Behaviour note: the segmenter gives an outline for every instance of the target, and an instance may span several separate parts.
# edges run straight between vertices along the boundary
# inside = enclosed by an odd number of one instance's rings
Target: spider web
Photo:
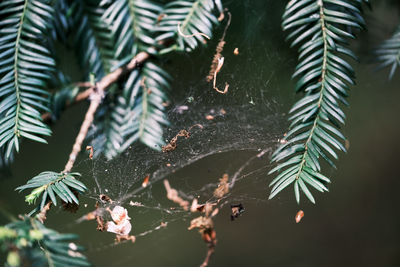
[[[113,200],[115,205],[121,205],[127,209],[133,225],[132,233],[139,239],[135,242],[140,242],[140,238],[163,228],[160,223],[170,224],[179,221],[185,221],[196,216],[184,210],[174,203],[167,199],[162,180],[168,179],[172,187],[177,189],[180,196],[190,202],[196,197],[201,204],[213,200],[213,191],[217,188],[219,180],[225,172],[229,175],[230,191],[218,205],[219,210],[232,204],[266,201],[269,191],[266,177],[269,166],[269,157],[277,142],[279,130],[277,126],[281,117],[269,105],[265,105],[262,90],[257,94],[246,95],[238,101],[238,97],[232,89],[227,95],[219,95],[206,83],[191,87],[188,95],[182,101],[170,106],[168,115],[172,125],[165,130],[166,144],[183,128],[190,132],[190,138],[178,137],[176,150],[168,152],[159,152],[142,145],[134,145],[121,155],[109,161],[103,158],[81,160],[74,170],[81,172],[89,189],[88,193],[83,197],[82,202],[92,207],[94,202],[99,200],[100,194],[105,194]],[[115,235],[108,233],[100,233],[108,236],[107,240],[92,240],[89,251],[97,253],[126,242],[116,244],[113,239]],[[145,187],[141,186],[146,175],[150,175],[149,184]],[[88,223],[80,217],[75,223]]]
[[[230,205],[241,203],[245,205],[267,201],[269,191],[267,173],[270,166],[269,159],[278,142],[286,119],[277,111],[283,109],[277,103],[282,101],[274,99],[271,95],[277,96],[279,87],[275,72],[283,65],[265,69],[263,60],[263,68],[258,68],[259,52],[253,50],[239,51],[246,56],[233,56],[235,40],[228,41],[224,49],[225,63],[217,78],[217,84],[221,89],[227,81],[230,85],[228,94],[219,94],[204,79],[208,72],[212,57],[213,49],[217,44],[218,40],[211,42],[209,49],[199,51],[189,57],[174,58],[170,72],[174,76],[167,115],[172,125],[165,128],[164,136],[167,143],[182,130],[190,131],[190,138],[178,137],[176,150],[168,152],[158,152],[137,142],[115,159],[108,161],[102,157],[91,160],[87,155],[81,156],[73,170],[82,173],[83,180],[90,190],[81,199],[81,209],[78,213],[76,221],[67,225],[68,230],[80,234],[88,251],[89,259],[96,258],[103,253],[123,249],[131,241],[114,242],[115,234],[95,232],[96,223],[84,220],[84,215],[93,210],[94,202],[100,201],[99,196],[104,193],[113,200],[113,205],[120,205],[127,209],[132,223],[132,234],[136,236],[136,243],[143,241],[149,236],[156,236],[158,240],[163,238],[171,227],[183,223],[188,227],[191,219],[199,215],[184,210],[167,198],[163,180],[168,179],[172,187],[178,190],[179,195],[190,202],[196,197],[200,203],[214,202],[213,191],[217,188],[219,180],[225,173],[229,175],[230,190],[217,205],[221,211],[230,211]],[[121,259],[112,261],[113,266],[122,266],[136,261],[133,256],[126,255]],[[271,62],[282,62],[277,53],[269,53],[266,58]],[[146,187],[142,186],[144,178],[149,175],[149,183]],[[111,220],[110,216],[103,210],[105,220]],[[199,236],[198,242],[205,247]],[[90,237],[85,231],[92,231]],[[169,68],[167,60],[164,67]],[[249,40],[236,43],[244,44]],[[102,203],[102,209],[108,205]],[[249,82],[248,77],[254,78]],[[187,231],[184,227],[181,231]]]

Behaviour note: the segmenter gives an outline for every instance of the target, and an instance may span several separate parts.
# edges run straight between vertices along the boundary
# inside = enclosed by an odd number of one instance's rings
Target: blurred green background
[[[350,108],[346,110],[347,119],[344,131],[350,142],[349,153],[340,155],[336,171],[325,167],[325,173],[333,180],[328,194],[315,193],[317,205],[310,204],[303,198],[300,207],[295,202],[292,188],[268,202],[268,185],[273,177],[267,175],[269,168],[268,156],[250,164],[243,172],[249,174],[240,181],[215,220],[218,242],[209,266],[400,266],[400,227],[399,200],[400,176],[396,166],[399,161],[400,137],[400,72],[389,82],[387,71],[375,72],[372,51],[381,41],[390,36],[400,20],[400,2],[373,0],[373,11],[366,10],[367,31],[360,33],[358,39],[351,44],[361,61],[354,64],[357,76],[357,85],[351,88]],[[213,189],[201,191],[202,186],[213,183],[226,171],[232,176],[248,159],[257,154],[256,148],[276,147],[278,139],[287,129],[286,113],[298,97],[293,93],[294,83],[290,78],[296,64],[296,50],[290,48],[280,27],[281,17],[286,1],[266,0],[223,1],[232,14],[232,22],[225,39],[227,43],[224,50],[225,64],[218,80],[222,85],[224,80],[230,83],[229,94],[219,96],[204,82],[215,48],[224,25],[220,26],[208,47],[189,54],[175,55],[163,63],[174,78],[171,95],[172,105],[170,116],[172,124],[187,127],[197,120],[196,114],[204,115],[204,108],[223,107],[235,116],[221,120],[221,133],[227,144],[237,142],[242,138],[250,138],[245,127],[249,127],[251,134],[257,133],[251,146],[231,144],[224,153],[213,153],[181,168],[182,163],[167,177],[176,189],[206,197]],[[206,253],[206,245],[195,230],[186,231],[192,216],[178,213],[171,216],[153,209],[129,209],[135,234],[152,229],[164,220],[169,220],[169,227],[138,238],[136,244],[113,245],[113,234],[96,232],[94,222],[74,223],[77,218],[91,209],[97,191],[91,190],[88,197],[82,197],[81,202],[89,205],[73,215],[56,208],[49,213],[47,225],[59,231],[78,233],[81,237],[79,243],[86,247],[89,259],[95,266],[200,266]],[[54,132],[47,146],[26,141],[9,171],[2,171],[0,182],[0,204],[2,209],[15,216],[30,211],[21,195],[13,190],[41,171],[62,169],[66,161],[86,109],[86,103],[70,107],[53,128]],[[84,182],[95,188],[91,174],[110,183],[121,183],[115,190],[121,191],[125,177],[115,177],[128,161],[91,163],[81,154],[76,169],[84,174]],[[143,194],[137,198],[155,207],[161,203],[163,207],[174,206],[165,199],[162,183],[157,181],[151,189],[151,196]],[[182,104],[191,95],[198,103],[190,107],[191,120],[173,112],[173,106]],[[245,206],[246,212],[239,218],[231,223],[229,205],[239,201]],[[78,72],[70,52],[65,51],[63,57],[70,72]],[[147,158],[143,153],[127,155],[130,159],[152,161],[151,153]],[[301,207],[306,214],[300,224],[294,223],[294,216]],[[240,114],[248,123],[240,127],[235,119]],[[170,138],[177,129],[172,127],[165,134]],[[0,216],[0,224],[8,223],[6,216]],[[225,145],[218,141],[214,152]],[[237,57],[232,54],[237,46],[240,52]],[[111,175],[107,166],[112,166]]]

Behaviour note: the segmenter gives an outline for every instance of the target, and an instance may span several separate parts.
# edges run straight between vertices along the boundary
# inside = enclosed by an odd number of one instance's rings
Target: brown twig
[[[77,94],[73,100],[74,101],[68,101],[65,103],[65,107],[72,106],[72,105],[80,102],[88,98],[93,91],[93,85],[89,82],[78,82],[74,84],[76,87],[83,88],[87,88],[86,90],[81,92]],[[50,112],[46,112],[41,115],[43,121],[47,122],[51,120],[51,118],[52,114]]]
[[[206,78],[207,82],[211,82],[213,79],[213,89],[215,89],[218,93],[225,94],[228,92],[229,84],[225,82],[225,87],[223,91],[216,87],[216,82],[217,74],[221,69],[224,63],[224,58],[221,53],[222,53],[224,46],[226,43],[224,40],[227,30],[230,25],[231,19],[231,13],[227,11],[228,15],[228,21],[226,25],[222,36],[217,46],[216,51],[213,58],[208,76]]]
[[[47,212],[50,208],[52,204],[52,201],[49,201],[41,210],[39,214],[38,215],[38,219],[41,223],[45,223],[44,222],[46,219]]]
[[[215,53],[211,64],[209,73],[207,77],[206,78],[207,82],[211,82],[214,78],[214,75],[216,71],[221,57],[222,59],[222,53],[224,46],[226,42],[222,39],[221,39],[218,44],[216,48],[216,53]]]
[[[206,257],[203,262],[200,266],[200,267],[204,267],[208,266],[209,260],[211,256],[214,252],[215,248],[214,246],[209,246],[208,248]]]
[[[177,26],[177,28],[179,35],[181,35],[183,37],[188,38],[193,37],[197,35],[200,35],[210,40],[210,37],[204,33],[200,32],[197,32],[190,35],[184,34],[181,30],[180,25],[181,23],[179,22]]]
[[[229,182],[229,178],[228,174],[224,174],[222,178],[219,181],[218,187],[214,190],[214,196],[219,199],[221,198],[228,193],[229,193],[229,185],[228,180]]]
[[[185,137],[187,140],[190,136],[190,133],[184,129],[180,131],[179,132],[175,137],[174,136],[171,140],[167,145],[163,146],[162,147],[162,152],[169,152],[175,150],[177,146],[178,137]]]
[[[94,151],[92,146],[86,146],[86,150],[90,150],[89,154],[89,158],[92,159],[93,159],[93,157]]]
[[[172,201],[180,205],[185,211],[189,210],[189,205],[191,204],[187,201],[178,196],[178,191],[170,186],[169,181],[165,179],[164,181],[164,185],[167,192],[167,198]]]
[[[112,84],[119,80],[122,75],[136,68],[140,64],[149,58],[149,54],[145,52],[141,52],[134,57],[127,65],[119,68],[105,76],[94,86],[93,86],[82,93],[88,92],[85,94],[76,96],[79,97],[90,98],[90,105],[86,113],[85,118],[82,124],[78,135],[77,136],[71,152],[67,163],[64,168],[63,172],[66,173],[70,172],[80,151],[84,140],[93,121],[95,112],[100,104],[104,95],[104,91]]]
[[[198,127],[199,129],[203,129],[203,126],[200,124],[194,124],[186,130],[184,129],[180,130],[178,134],[174,137],[173,137],[169,143],[163,146],[162,147],[162,152],[169,152],[175,150],[177,146],[178,137],[185,137],[185,139],[187,139],[189,138],[191,134],[190,132],[194,127]]]

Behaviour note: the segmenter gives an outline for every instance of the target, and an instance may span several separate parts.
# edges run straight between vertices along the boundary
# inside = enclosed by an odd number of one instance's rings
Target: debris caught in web
[[[212,115],[207,115],[204,117],[208,120],[213,120],[215,117]]]
[[[45,221],[47,217],[46,216],[47,212],[50,208],[52,204],[52,201],[49,201],[41,210],[37,217],[40,222],[43,223],[45,222],[43,221]]]
[[[104,194],[100,194],[99,197],[102,202],[111,203],[113,202],[111,198],[108,196]]]
[[[295,218],[296,223],[299,223],[304,216],[304,212],[301,210],[299,210],[296,215]]]
[[[190,136],[190,132],[194,127],[198,127],[199,129],[203,129],[203,126],[200,124],[194,124],[187,130],[184,129],[179,131],[179,133],[174,137],[171,140],[167,145],[163,146],[162,147],[162,152],[169,152],[175,150],[177,146],[178,137],[185,137],[185,139],[188,139]]]
[[[168,16],[164,13],[162,13],[157,17],[156,24],[157,25],[162,21],[164,17],[166,17]]]
[[[92,146],[86,146],[86,150],[90,150],[89,154],[89,158],[92,159],[93,159],[93,155],[94,151]]]
[[[188,230],[191,230],[197,228],[203,240],[208,246],[207,254],[201,266],[207,266],[211,256],[214,252],[217,241],[216,236],[216,232],[214,228],[214,224],[212,218],[219,212],[218,208],[213,210],[213,205],[209,203],[205,203],[203,211],[205,214],[204,216],[200,216],[191,220],[190,227],[189,225]]]
[[[116,205],[112,210],[109,208],[105,209],[110,213],[113,221],[111,221],[107,222],[106,227],[107,232],[115,233],[116,235],[116,242],[120,242],[124,240],[130,240],[135,243],[135,237],[130,235],[129,234],[132,228],[130,221],[131,218],[128,215],[128,213],[126,209],[121,206]]]
[[[186,111],[190,109],[189,108],[187,105],[178,105],[180,106],[176,106],[174,109],[174,111],[178,113],[178,114],[182,114]]]
[[[231,221],[233,221],[241,215],[245,211],[244,207],[240,202],[239,204],[233,205],[231,205]]]
[[[165,179],[164,181],[164,185],[167,192],[167,198],[172,201],[178,204],[186,211],[190,210],[189,209],[189,202],[183,199],[178,195],[178,191],[170,186],[169,181]]]
[[[226,33],[227,30],[230,25],[231,19],[231,14],[232,13],[228,12],[229,17],[222,36],[217,46],[216,51],[213,58],[208,76],[206,78],[207,82],[209,82],[213,81],[213,89],[217,91],[218,93],[225,94],[228,92],[229,84],[225,82],[225,87],[223,91],[219,89],[216,85],[216,81],[217,75],[220,71],[224,63],[224,58],[221,54],[226,43],[224,40]],[[222,16],[223,20],[224,16]]]
[[[106,230],[107,230],[105,223],[104,225],[104,220],[102,216],[98,215],[95,216],[97,224],[96,230],[97,228],[97,230],[102,232]]]
[[[183,37],[188,38],[193,37],[199,35],[200,35],[210,40],[211,38],[207,35],[205,33],[199,32],[194,33],[190,35],[187,35],[182,32],[180,26],[181,22],[179,22],[177,26],[178,33]]]
[[[136,202],[130,201],[129,204],[130,206],[143,207],[144,205],[140,202]]]
[[[224,174],[222,178],[220,180],[218,186],[214,191],[214,196],[219,199],[221,198],[229,192],[229,184],[228,182],[229,178],[228,174]]]
[[[165,152],[169,152],[175,150],[177,146],[178,137],[185,137],[185,139],[188,139],[190,137],[190,133],[184,129],[180,131],[179,132],[175,137],[174,136],[171,140],[168,145],[162,146],[162,151]]]
[[[150,176],[149,173],[144,179],[142,183],[142,187],[144,188],[147,187],[148,183],[149,185],[149,180]]]
[[[350,146],[350,142],[347,138],[345,141],[345,146],[346,150],[349,150]]]
[[[223,58],[221,53],[222,53],[224,46],[226,42],[225,41],[221,39],[217,46],[216,51],[216,53],[215,53],[211,64],[209,73],[207,77],[206,78],[207,82],[211,82],[214,78],[214,74],[216,73],[219,62],[220,59]]]
[[[216,81],[217,75],[220,71],[221,70],[224,63],[224,57],[220,57],[218,60],[216,69],[213,76],[213,87],[218,93],[225,94],[228,92],[229,84],[227,83],[225,83],[225,87],[223,91],[220,90],[216,85]]]
[[[248,202],[260,200],[260,194],[253,198],[244,187],[250,183],[261,184],[250,189],[261,190],[262,177],[270,165],[264,160],[256,158],[248,166],[246,160],[260,152],[259,148],[274,147],[279,134],[278,123],[280,117],[270,113],[266,105],[261,105],[253,111],[255,117],[249,118],[246,114],[249,104],[244,92],[230,90],[228,95],[222,96],[203,89],[200,81],[186,88],[179,97],[173,101],[166,113],[177,122],[166,129],[168,142],[183,129],[190,133],[190,138],[178,137],[175,150],[167,153],[159,153],[148,150],[143,151],[141,146],[133,146],[114,161],[107,161],[103,156],[90,160],[87,153],[81,167],[84,176],[89,177],[93,176],[93,182],[89,184],[88,200],[97,199],[101,205],[99,213],[102,217],[104,227],[111,219],[109,213],[104,210],[108,206],[112,210],[115,205],[120,205],[128,209],[132,227],[131,232],[139,242],[142,234],[148,234],[163,222],[168,222],[168,226],[185,221],[187,225],[180,230],[186,232],[191,220],[201,215],[205,216],[206,202],[213,205],[212,212],[208,212],[210,217],[220,209],[222,220],[230,220],[231,204],[243,203],[247,211]],[[189,203],[188,207],[193,213],[185,212],[181,206],[166,199],[167,192],[161,200],[158,195],[164,186],[162,182],[165,178],[169,179],[172,187],[176,189],[179,197]],[[213,193],[218,188],[219,180],[225,172],[229,173],[229,184],[237,175],[235,187],[239,190],[230,189],[219,203]],[[118,245],[113,240],[117,235],[106,233],[102,242],[91,241],[95,250],[101,252]],[[198,252],[198,266],[203,262],[207,252],[207,245],[195,228],[190,233],[198,238],[199,245],[204,244]],[[228,43],[225,47],[225,64],[230,64],[235,44]],[[266,94],[263,98],[249,89],[249,93],[259,103],[271,103]],[[189,108],[181,116],[174,108],[186,104]],[[214,230],[220,234],[219,223],[215,215],[212,219],[214,223]],[[200,122],[204,128],[200,131],[194,128],[190,131],[189,126]],[[112,204],[104,197],[99,201],[100,192],[112,198]],[[142,187],[145,177],[150,174],[149,182],[146,188]],[[96,215],[92,222],[87,222],[94,230],[96,226]],[[247,167],[236,175],[236,171],[245,163]],[[214,116],[213,120],[204,119],[207,114]],[[224,85],[223,76],[220,76],[218,84]],[[214,164],[212,157],[216,158],[222,164]],[[237,218],[234,223],[239,223],[243,218]],[[242,101],[231,102],[236,97]],[[218,75],[225,75],[223,68]],[[203,166],[201,170],[196,169],[198,165]],[[206,176],[214,177],[211,182]],[[98,145],[91,143],[95,150]],[[89,212],[93,202],[89,207],[85,212]],[[267,160],[268,153],[263,156]],[[151,185],[154,190],[148,190]],[[191,104],[192,96],[195,100]],[[142,223],[139,228],[137,223]],[[198,180],[204,178],[203,182]]]

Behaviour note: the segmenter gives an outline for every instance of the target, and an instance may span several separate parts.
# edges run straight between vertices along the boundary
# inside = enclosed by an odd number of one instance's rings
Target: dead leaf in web
[[[205,119],[206,118],[208,120],[213,120],[215,117],[212,115],[206,115]]]
[[[105,229],[109,232],[117,234],[116,235],[116,242],[120,242],[124,240],[130,240],[135,243],[135,237],[130,235],[129,234],[132,228],[132,226],[130,222],[130,218],[126,209],[121,206],[117,205],[111,210],[108,208],[106,209],[110,214],[113,220],[106,223]]]
[[[168,145],[162,146],[162,151],[165,152],[169,152],[175,150],[177,146],[178,137],[185,137],[185,139],[188,139],[190,137],[190,133],[184,129],[183,129],[174,137],[171,140]]]
[[[136,240],[136,237],[132,235],[116,235],[116,240],[115,238],[116,243],[119,243],[123,241],[128,241],[130,240],[133,244]]]
[[[204,33],[200,32],[192,33],[194,34],[187,35],[182,32],[180,26],[181,23],[179,22],[177,26],[178,33],[183,37],[188,38],[200,35],[210,40],[210,37]]]
[[[46,220],[46,216],[47,212],[50,208],[52,204],[52,202],[50,201],[43,207],[38,215],[38,219],[42,224]]]
[[[142,187],[144,188],[147,187],[147,186],[149,182],[150,175],[147,175],[144,179],[142,183]]]
[[[89,154],[89,158],[92,159],[93,159],[93,155],[94,151],[92,146],[86,146],[86,150],[90,150]]]
[[[100,194],[99,197],[101,201],[111,203],[113,202],[111,198],[108,196],[104,194]]]
[[[141,204],[143,203],[137,202],[130,201],[129,204],[131,206],[142,207],[145,205]]]
[[[178,195],[178,191],[172,188],[171,187],[168,180],[165,179],[164,181],[164,185],[167,192],[167,198],[172,201],[180,205],[185,211],[189,210],[189,202],[183,199]]]
[[[107,230],[107,228],[105,224],[104,223],[104,219],[100,216],[96,216],[97,226],[96,230],[97,228],[97,230],[102,232],[106,230]]]
[[[214,196],[219,199],[221,198],[229,192],[229,184],[228,182],[229,178],[228,174],[224,174],[222,178],[221,178],[217,188],[214,191]]]
[[[299,210],[296,215],[295,218],[296,223],[299,223],[304,216],[304,212],[301,210]]]
[[[213,222],[211,218],[204,216],[200,216],[192,220],[188,229],[189,230],[193,230],[191,229],[197,228],[202,229],[213,228]]]
[[[242,204],[241,203],[236,205],[231,205],[231,219],[232,221],[239,217],[242,213],[244,213],[245,210]]]

